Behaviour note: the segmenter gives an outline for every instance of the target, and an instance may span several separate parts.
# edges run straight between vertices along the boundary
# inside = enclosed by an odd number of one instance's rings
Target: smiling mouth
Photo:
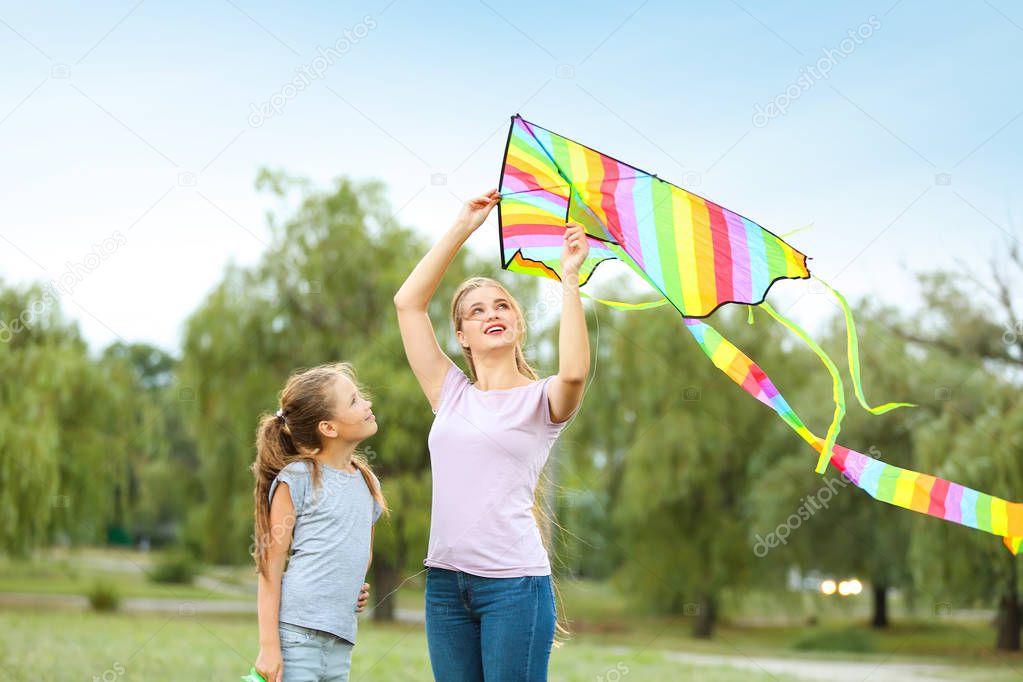
[[[507,330],[503,325],[494,325],[485,330],[485,335],[498,335]]]

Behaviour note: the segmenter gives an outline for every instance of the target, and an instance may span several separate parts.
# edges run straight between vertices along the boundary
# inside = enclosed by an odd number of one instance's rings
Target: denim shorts
[[[327,632],[281,622],[279,626],[280,639],[283,662],[283,682],[347,682],[349,678],[353,645],[347,641]]]

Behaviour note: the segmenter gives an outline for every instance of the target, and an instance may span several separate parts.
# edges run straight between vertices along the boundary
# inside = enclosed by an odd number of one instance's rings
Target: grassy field
[[[0,593],[28,593],[54,595],[86,595],[97,582],[113,583],[122,597],[166,598],[187,600],[194,599],[238,599],[237,585],[250,571],[243,569],[217,572],[209,581],[209,586],[154,583],[148,576],[152,569],[153,558],[135,552],[86,550],[72,555],[65,552],[51,552],[39,555],[31,560],[15,560],[0,558]]]
[[[0,613],[0,659],[7,676],[15,680],[51,680],[55,682],[97,679],[107,682],[135,680],[229,681],[247,671],[256,653],[255,626],[251,619],[234,617],[218,618],[176,615],[167,617],[107,615],[88,613]],[[710,682],[790,680],[721,668],[693,667],[666,660],[656,649],[611,653],[606,646],[587,642],[572,642],[555,651],[551,666],[551,679],[571,681],[618,680],[625,674],[635,680],[674,679],[698,679]],[[353,680],[419,681],[431,679],[424,632],[420,626],[377,626],[363,625],[353,661]]]
[[[50,612],[0,611],[0,663],[6,679],[62,681],[98,679],[107,682],[138,680],[230,680],[247,671],[257,651],[255,623],[251,617],[233,616],[95,614],[88,612]],[[709,682],[791,682],[796,678],[718,666],[696,666],[670,660],[661,650],[678,645],[693,651],[693,640],[679,640],[670,633],[641,642],[650,632],[633,631],[629,637],[578,634],[552,654],[551,680],[606,682],[617,680],[699,680]],[[378,625],[364,621],[353,664],[352,680],[420,681],[430,679],[428,654],[421,625]],[[786,656],[785,641],[795,633],[725,630],[717,641],[702,644],[696,649],[755,659],[758,655]],[[1018,681],[1021,676],[1019,659],[991,658],[948,672],[948,679],[991,682]],[[920,652],[940,645],[943,638],[927,631],[901,630],[894,635],[906,650]],[[894,660],[888,653],[856,656],[883,665]],[[821,652],[809,656],[819,661],[851,658],[847,655]]]
[[[811,593],[750,593],[725,599],[726,618],[710,641],[691,638],[692,617],[660,617],[646,613],[609,583],[561,581],[561,598],[572,636],[552,657],[552,679],[606,682],[628,679],[696,679],[714,681],[785,680],[785,676],[723,667],[699,667],[677,660],[679,652],[744,659],[770,658],[809,661],[915,662],[959,666],[948,674],[949,679],[998,682],[1023,679],[1023,655],[993,652],[994,629],[985,619],[963,620],[950,617],[913,618],[893,599],[893,626],[880,633],[866,627],[866,601],[828,599]],[[211,615],[189,608],[169,608],[166,613],[93,613],[48,602],[0,608],[0,671],[13,680],[230,680],[247,671],[256,653],[255,615]],[[97,550],[71,553],[47,553],[29,561],[0,560],[0,605],[7,593],[46,595],[84,595],[99,580],[115,585],[122,597],[161,598],[184,603],[229,601],[252,605],[250,568],[207,569],[197,585],[166,585],[148,579],[154,558],[131,552]],[[430,680],[425,636],[419,624],[378,625],[364,620],[356,653],[353,680]],[[393,597],[407,614],[423,609],[422,578],[411,581]],[[818,624],[807,625],[807,614],[813,614]]]

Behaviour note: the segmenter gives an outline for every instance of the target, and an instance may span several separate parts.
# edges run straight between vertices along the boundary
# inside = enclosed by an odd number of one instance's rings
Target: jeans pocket
[[[438,594],[436,589],[426,591],[424,602],[425,610],[427,614],[437,616],[442,616],[447,614],[448,608],[447,600],[442,596]]]
[[[286,623],[281,623],[279,627],[279,634],[281,646],[296,646],[301,645],[309,641],[313,637],[313,633],[303,628],[299,628]]]

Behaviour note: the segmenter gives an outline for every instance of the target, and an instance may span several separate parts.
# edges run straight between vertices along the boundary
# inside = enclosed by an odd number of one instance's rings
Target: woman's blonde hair
[[[499,289],[504,297],[509,301],[516,318],[516,323],[520,332],[515,349],[515,359],[516,367],[519,373],[535,381],[539,378],[536,372],[525,359],[523,348],[526,337],[526,327],[525,320],[519,303],[502,284],[493,279],[485,277],[472,277],[461,284],[456,291],[452,299],[451,314],[456,333],[461,331],[463,320],[462,309],[465,296],[471,291],[485,287],[493,287]],[[474,362],[471,351],[468,347],[462,346],[462,351],[468,365],[473,383],[477,380]]]
[[[456,290],[452,300],[451,313],[455,331],[462,331],[464,298],[470,291],[485,287],[496,287],[509,302],[516,319],[516,324],[520,332],[516,342],[514,353],[516,368],[520,374],[535,381],[540,378],[533,367],[526,361],[523,350],[526,337],[526,323],[521,307],[515,297],[499,282],[489,277],[473,277],[464,281]],[[561,528],[555,519],[545,510],[542,502],[548,482],[545,472],[541,471],[534,495],[533,514],[541,535],[542,543],[546,551],[551,555],[551,533],[545,531],[545,526]],[[468,347],[461,345],[473,382],[477,380],[474,362],[471,351]],[[556,626],[556,633],[560,636],[567,636],[569,632],[559,617]],[[557,586],[552,575],[552,586],[557,594]],[[554,646],[560,646],[560,641],[556,640]]]
[[[334,419],[337,413],[334,383],[341,376],[347,377],[364,393],[357,381],[355,371],[349,363],[341,362],[321,365],[291,374],[280,394],[280,416],[273,414],[262,414],[257,431],[256,458],[250,469],[255,474],[254,503],[255,542],[253,548],[253,555],[258,571],[265,576],[269,548],[271,541],[269,489],[277,474],[291,462],[306,461],[311,464],[314,486],[319,484],[321,472],[315,453],[324,446],[318,428],[319,422]],[[351,461],[362,475],[373,497],[383,510],[387,512],[387,504],[368,463],[360,453],[356,452]]]

